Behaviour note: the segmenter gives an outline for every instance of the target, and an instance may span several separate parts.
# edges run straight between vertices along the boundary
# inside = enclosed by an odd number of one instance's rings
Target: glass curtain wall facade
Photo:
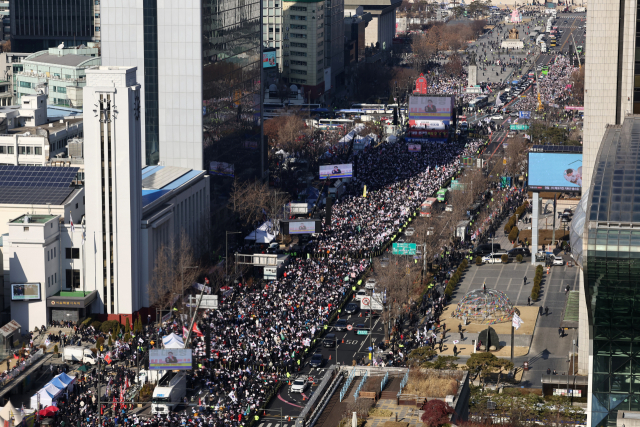
[[[584,258],[585,284],[593,362],[591,367],[592,379],[590,387],[590,414],[591,426],[615,426],[618,410],[640,411],[640,173],[640,118],[627,116],[622,125],[610,126],[605,133],[595,164],[585,227],[585,236],[588,240],[587,253]]]
[[[144,0],[143,7],[144,55],[145,119],[145,160],[147,165],[157,165],[159,161],[159,113],[158,109],[159,105],[158,100],[158,37],[157,0]]]
[[[266,155],[266,151],[262,144],[260,99],[261,67],[261,4],[259,0],[202,0],[202,36],[203,130],[204,162],[212,174],[212,201],[218,201],[226,205],[225,197],[229,192],[234,179],[242,180],[262,178]]]
[[[60,42],[64,41],[68,47],[91,41],[94,34],[94,0],[19,0],[11,2],[10,18],[11,22],[12,51],[31,52],[57,46]]]

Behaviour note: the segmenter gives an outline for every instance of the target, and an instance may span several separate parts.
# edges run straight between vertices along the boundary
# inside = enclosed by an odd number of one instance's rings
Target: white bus
[[[319,119],[317,126],[319,129],[330,130],[336,130],[346,128],[351,128],[354,124],[354,120],[348,119]]]
[[[350,109],[356,109],[363,110],[365,113],[370,114],[374,113],[381,114],[392,114],[394,108],[398,107],[398,104],[353,104]],[[402,106],[399,108],[399,112],[406,112],[406,107]]]

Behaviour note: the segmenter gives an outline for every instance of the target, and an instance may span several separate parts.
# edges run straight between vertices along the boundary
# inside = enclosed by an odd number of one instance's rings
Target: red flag
[[[15,354],[13,354],[13,356],[15,359],[19,359],[19,357]]]
[[[109,365],[112,361],[112,359],[111,359],[109,354],[108,354],[106,355],[105,355],[104,359]]]
[[[196,323],[194,322],[192,331],[195,332],[198,337],[202,337],[203,335],[203,334],[199,329]]]

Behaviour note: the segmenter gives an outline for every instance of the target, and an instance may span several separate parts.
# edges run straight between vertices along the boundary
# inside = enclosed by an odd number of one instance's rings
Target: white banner
[[[517,330],[521,326],[523,322],[521,318],[515,313],[514,314],[512,320],[512,326]]]

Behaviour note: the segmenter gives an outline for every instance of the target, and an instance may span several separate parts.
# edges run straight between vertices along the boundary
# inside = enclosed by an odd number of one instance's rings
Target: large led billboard
[[[40,283],[26,283],[24,284],[11,284],[11,299],[14,301],[32,301],[41,300]]]
[[[529,159],[528,182],[530,190],[555,191],[581,191],[582,183],[582,153],[569,153],[529,152]]]
[[[271,68],[276,67],[276,49],[270,50],[265,49],[263,52],[263,68]]]
[[[187,370],[192,369],[192,349],[163,349],[159,350],[150,350],[149,357],[149,370]]]
[[[315,221],[293,221],[289,223],[289,234],[311,234],[315,233]]]
[[[339,164],[337,165],[321,165],[319,168],[319,180],[327,179],[348,178],[352,177],[352,164]]]
[[[422,122],[431,121],[441,121],[445,124],[450,124],[454,111],[454,97],[448,96],[409,96],[409,124],[412,126],[419,126]]]

